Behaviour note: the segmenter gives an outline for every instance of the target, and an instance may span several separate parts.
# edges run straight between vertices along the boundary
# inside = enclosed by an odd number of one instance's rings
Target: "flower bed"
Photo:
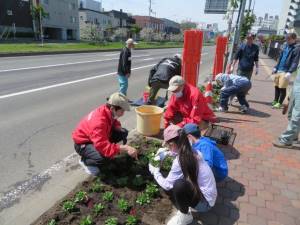
[[[125,225],[146,224],[163,224],[172,211],[172,204],[167,193],[158,187],[148,170],[148,162],[151,161],[156,150],[161,146],[161,142],[144,138],[140,136],[136,136],[129,144],[139,149],[139,160],[135,161],[126,155],[119,156],[112,160],[106,160],[101,168],[101,176],[97,178],[90,178],[77,186],[74,190],[45,213],[33,224],[38,225],[44,224],[59,225],[75,224],[86,225],[96,224],[100,225],[112,225],[121,224]],[[166,174],[170,168],[173,159],[168,159],[162,166],[162,170]]]

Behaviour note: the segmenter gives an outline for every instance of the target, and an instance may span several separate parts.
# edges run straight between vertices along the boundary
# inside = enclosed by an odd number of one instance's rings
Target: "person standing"
[[[256,68],[255,72],[256,76],[259,72],[258,59],[259,61],[259,48],[256,44],[252,43],[254,42],[255,35],[251,34],[248,34],[246,38],[246,43],[243,43],[240,47],[235,55],[229,71],[231,73],[233,73],[235,65],[236,65],[237,61],[239,61],[238,66],[237,74],[241,76],[247,77],[250,81],[253,73],[254,63]]]
[[[131,38],[126,41],[126,47],[123,48],[120,53],[118,68],[118,78],[120,89],[119,87],[119,92],[126,96],[127,96],[128,84],[128,80],[131,74],[131,51],[137,43],[132,39]]]
[[[289,80],[291,76],[292,73],[296,71],[298,65],[299,59],[299,52],[297,48],[296,47],[296,43],[297,35],[294,33],[289,33],[286,37],[286,42],[281,53],[277,64],[274,68],[272,74],[275,74],[274,78],[275,94],[274,100],[272,103],[272,107],[278,109],[282,107],[282,104],[286,96],[286,91],[289,84]]]

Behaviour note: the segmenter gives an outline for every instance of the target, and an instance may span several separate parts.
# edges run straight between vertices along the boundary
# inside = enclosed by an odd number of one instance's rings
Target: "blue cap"
[[[198,134],[198,135],[200,134],[200,130],[198,125],[193,123],[189,123],[187,124],[183,127],[183,128],[187,135],[188,134]]]

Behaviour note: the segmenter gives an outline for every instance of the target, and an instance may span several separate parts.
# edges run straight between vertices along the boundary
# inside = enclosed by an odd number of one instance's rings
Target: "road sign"
[[[204,12],[207,14],[226,14],[228,5],[228,0],[206,0],[205,8]]]

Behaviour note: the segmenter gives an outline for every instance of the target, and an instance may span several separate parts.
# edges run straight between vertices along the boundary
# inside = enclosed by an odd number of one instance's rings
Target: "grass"
[[[75,43],[45,43],[43,48],[40,43],[10,43],[0,44],[0,54],[9,53],[26,53],[49,52],[60,52],[58,51],[66,52],[64,51],[70,52],[74,51],[93,50],[103,50],[116,49],[120,49],[125,45],[121,42],[113,42],[98,44],[82,42]],[[166,48],[177,47],[179,48],[183,47],[183,43],[177,42],[139,42],[135,49],[144,48]]]

